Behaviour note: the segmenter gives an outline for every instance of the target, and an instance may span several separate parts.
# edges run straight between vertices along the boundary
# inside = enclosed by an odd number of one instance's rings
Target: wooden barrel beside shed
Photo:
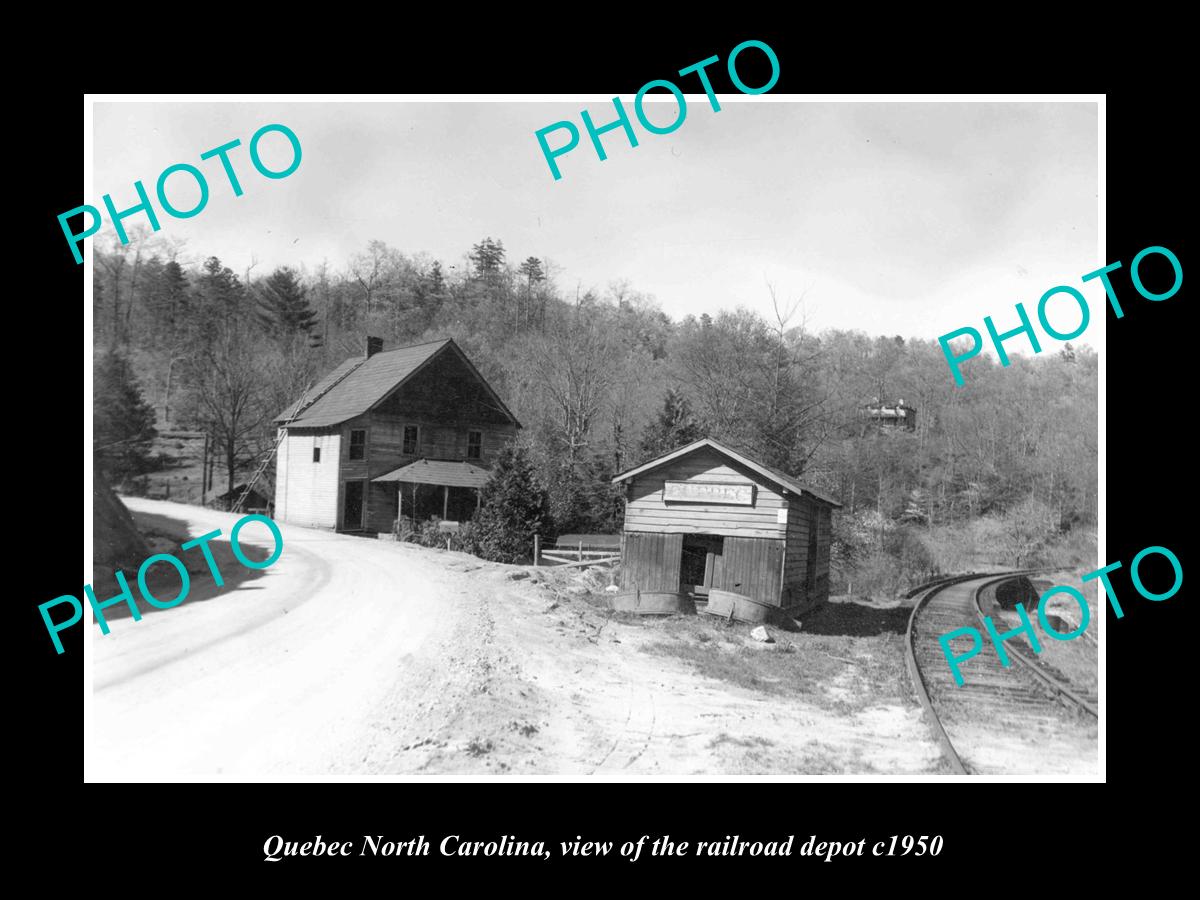
[[[750,624],[760,624],[773,621],[778,608],[773,605],[742,594],[716,589],[711,589],[708,596],[708,603],[704,611],[710,615]]]
[[[610,604],[614,611],[632,612],[644,615],[694,614],[696,611],[694,603],[688,595],[676,592],[657,592],[635,591],[611,595]]]

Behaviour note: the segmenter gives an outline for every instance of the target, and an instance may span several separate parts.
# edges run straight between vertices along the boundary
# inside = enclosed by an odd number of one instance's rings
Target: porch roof
[[[491,475],[488,471],[475,465],[462,461],[433,460],[421,459],[396,469],[372,480],[376,483],[399,482],[458,487],[481,488]]]

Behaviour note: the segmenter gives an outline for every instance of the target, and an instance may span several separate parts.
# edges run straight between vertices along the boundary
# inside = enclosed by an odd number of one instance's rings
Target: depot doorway
[[[698,596],[707,597],[714,583],[720,583],[720,569],[723,560],[724,538],[718,535],[692,534],[683,536],[680,569],[680,591]]]

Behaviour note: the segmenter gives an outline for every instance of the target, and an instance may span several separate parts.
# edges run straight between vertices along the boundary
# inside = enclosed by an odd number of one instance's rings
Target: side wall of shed
[[[832,509],[824,504],[819,504],[817,517],[818,529],[815,590],[813,599],[813,603],[822,603],[828,600],[830,592],[830,569],[832,530],[831,526],[832,516]]]
[[[791,498],[788,511],[787,534],[787,546],[784,564],[783,606],[798,610],[810,608],[828,599],[831,540],[831,508],[806,496]],[[812,534],[816,534],[815,555],[810,559],[812,548]],[[812,581],[810,586],[810,567],[812,571]]]

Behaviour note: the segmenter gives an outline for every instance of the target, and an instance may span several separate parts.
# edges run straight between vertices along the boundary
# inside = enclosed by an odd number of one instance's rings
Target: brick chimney
[[[366,336],[366,357],[369,358],[375,354],[382,351],[384,342],[382,338],[376,337]]]

